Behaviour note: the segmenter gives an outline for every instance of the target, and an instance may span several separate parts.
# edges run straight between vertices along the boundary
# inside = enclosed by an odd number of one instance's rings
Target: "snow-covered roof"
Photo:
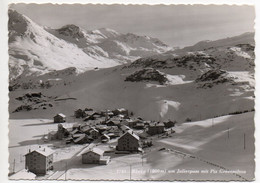
[[[86,154],[90,152],[92,152],[102,156],[104,152],[104,151],[98,148],[95,148],[91,149],[89,151],[89,149],[85,152],[81,153],[83,154]]]
[[[74,124],[72,123],[62,123],[64,124],[59,124],[63,126],[63,128],[67,129],[67,130],[73,127]]]
[[[120,111],[118,112],[128,111],[124,108],[120,108],[116,110]]]
[[[160,126],[163,127],[165,126],[164,123],[152,123],[151,125],[150,123],[150,127]]]
[[[81,132],[77,129],[75,129],[69,133],[74,134],[78,133],[76,132]]]
[[[110,139],[110,137],[106,134],[104,134],[103,137],[107,137],[105,138]]]
[[[123,130],[130,130],[131,128],[125,125],[122,125],[121,128]]]
[[[96,128],[93,127],[92,126],[90,131],[94,131],[99,132]]]
[[[62,113],[60,113],[55,116],[60,116],[65,118],[67,116]]]
[[[126,135],[128,133],[129,134],[138,140],[140,139],[139,136],[134,133],[133,130],[129,130],[123,134],[119,139]]]
[[[51,149],[47,147],[42,147],[26,154],[27,155],[33,152],[37,152],[45,156],[48,156],[54,153],[54,152],[56,152]]]
[[[84,134],[80,134],[78,138],[73,141],[76,143],[85,138],[85,135]]]
[[[97,153],[95,154],[103,155],[104,151],[98,148],[94,148],[93,150],[92,148],[92,152]]]

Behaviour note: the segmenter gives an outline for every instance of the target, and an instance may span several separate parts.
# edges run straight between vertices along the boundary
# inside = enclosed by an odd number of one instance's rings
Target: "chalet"
[[[73,123],[72,130],[79,129],[80,129],[81,125],[79,123],[75,123],[74,125]]]
[[[121,136],[118,140],[118,145],[116,147],[117,150],[120,151],[128,151],[132,152],[135,151],[139,151],[140,149],[140,140],[139,135],[138,137],[135,133],[134,134],[132,130],[130,130],[128,131]]]
[[[85,108],[84,111],[93,111],[93,109],[91,108]]]
[[[120,125],[120,121],[112,120],[114,121],[110,120],[107,122],[106,121],[106,125],[109,126],[119,126]]]
[[[74,116],[77,118],[83,118],[87,116],[85,115],[87,115],[85,111],[81,109],[79,109],[74,112]]]
[[[144,129],[145,125],[142,121],[138,121],[133,128],[138,129]]]
[[[109,134],[110,133],[113,133],[117,136],[119,136],[120,132],[119,128],[117,127],[119,126],[110,126],[110,128],[109,126],[107,130]]]
[[[119,108],[121,109],[117,109],[112,111],[114,114],[115,115],[121,115],[119,114],[126,116],[128,116],[128,110],[123,108]]]
[[[105,117],[98,117],[100,118],[96,118],[94,121],[94,124],[104,124],[105,121],[106,123],[106,121]]]
[[[96,118],[95,117],[91,115],[92,116],[86,116],[88,117],[84,118],[84,121],[95,120]]]
[[[111,132],[107,134],[105,134],[111,138],[109,139],[113,139],[114,138],[119,137],[119,135]]]
[[[89,132],[90,136],[94,139],[97,139],[99,136],[100,135],[98,130],[96,128],[92,128]]]
[[[60,113],[55,116],[54,117],[54,123],[61,123],[66,122],[66,116],[64,114]]]
[[[166,126],[162,123],[152,123],[154,124],[150,124],[149,128],[148,126],[148,131],[146,132],[150,135],[153,135],[160,134],[164,132],[164,127]]]
[[[129,119],[131,120],[127,120],[127,126],[129,126],[131,128],[135,127],[138,122],[142,122],[141,121],[137,119],[135,120]]]
[[[92,116],[96,119],[102,117],[103,117],[100,112],[95,112]]]
[[[104,152],[103,150],[97,148],[93,148],[95,149],[89,150],[88,151],[83,153],[82,156],[82,163],[85,164],[103,164],[105,165],[109,163],[110,159],[110,157],[108,156],[103,156]]]
[[[109,112],[106,114],[110,117],[113,117],[114,115],[114,113],[113,112]]]
[[[110,132],[107,130],[101,132],[102,135],[107,134]]]
[[[119,114],[117,117],[121,119],[125,118],[126,116],[122,114]]]
[[[104,110],[99,113],[103,116],[111,117],[115,115],[114,114],[112,111],[108,110]]]
[[[82,126],[81,125],[80,130],[82,133],[89,134],[89,132],[91,129],[91,127],[86,125],[84,126]]]
[[[176,123],[176,121],[172,121],[168,120],[170,121],[164,122],[165,127],[168,128],[174,127]]]
[[[92,111],[85,111],[85,112],[87,116],[91,116],[94,115],[95,111],[91,110]]]
[[[101,136],[101,141],[104,143],[109,141],[110,139],[110,137],[106,134],[105,134]]]
[[[53,170],[53,155],[54,151],[47,147],[43,147],[33,151],[28,150],[30,151],[25,156],[25,168],[29,171],[37,175],[45,175],[49,170]]]
[[[100,131],[101,132],[105,131],[109,128],[105,125],[96,125],[96,129]]]
[[[73,136],[73,142],[76,144],[81,144],[90,143],[93,139],[88,137],[86,134],[77,134]]]
[[[77,129],[75,129],[69,133],[73,136],[76,134],[82,134],[82,132]]]

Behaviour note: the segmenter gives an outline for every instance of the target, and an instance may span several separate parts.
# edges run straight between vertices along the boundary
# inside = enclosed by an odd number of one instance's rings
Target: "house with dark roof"
[[[83,144],[88,143],[92,141],[86,134],[77,134],[73,135],[73,142],[76,144]]]
[[[174,127],[177,122],[176,121],[172,121],[168,120],[170,121],[164,122],[165,127],[168,128]]]
[[[116,147],[116,150],[121,151],[128,151],[132,152],[135,151],[139,151],[141,146],[140,145],[140,140],[139,136],[135,134],[132,130],[130,130],[125,133],[118,139],[118,143]]]
[[[106,134],[105,134],[101,136],[101,141],[104,143],[109,141],[110,139],[110,137]]]
[[[87,116],[85,115],[87,115],[85,111],[81,109],[79,109],[74,112],[74,116],[77,118],[83,118]]]
[[[54,123],[61,123],[66,122],[66,116],[64,114],[60,113],[55,116],[54,117]]]
[[[144,129],[145,125],[143,121],[138,121],[133,128],[138,129]]]
[[[30,151],[25,155],[25,168],[29,171],[37,175],[45,175],[49,170],[53,170],[53,157],[54,151],[51,149],[47,147],[43,147],[33,151],[28,150]]]
[[[150,124],[148,127],[148,131],[146,132],[150,135],[154,135],[163,133],[165,130],[164,131],[165,125],[162,123],[152,123],[154,124]]]
[[[109,126],[119,126],[120,125],[120,121],[116,120],[108,120],[110,121],[106,122],[106,125]]]
[[[112,111],[115,115],[121,115],[119,114],[126,116],[128,116],[128,110],[124,108],[118,108],[120,109],[116,109]]]
[[[95,128],[91,128],[89,132],[90,136],[94,139],[97,139],[100,135],[99,131]]]

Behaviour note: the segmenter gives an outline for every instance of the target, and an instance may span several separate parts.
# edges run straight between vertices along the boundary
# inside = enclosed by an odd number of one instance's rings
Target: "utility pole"
[[[143,165],[143,151],[142,153],[142,167]]]
[[[15,160],[14,158],[13,167],[13,173],[15,173]]]
[[[130,179],[131,181],[131,176],[132,166],[130,163]]]
[[[67,162],[66,160],[65,171],[65,180],[67,180],[67,174],[66,176],[67,172]]]

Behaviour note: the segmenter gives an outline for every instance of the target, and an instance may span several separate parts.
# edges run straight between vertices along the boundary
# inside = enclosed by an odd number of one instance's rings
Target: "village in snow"
[[[12,175],[15,177],[28,174],[30,178],[35,178],[35,176],[43,176],[48,179],[54,179],[61,178],[66,172],[60,170],[61,167],[55,167],[54,156],[59,156],[59,151],[57,152],[48,147],[46,144],[53,143],[53,147],[71,147],[72,151],[71,157],[77,156],[81,156],[81,164],[89,164],[106,165],[113,161],[113,157],[119,157],[123,155],[135,154],[143,156],[145,152],[145,149],[149,149],[153,144],[153,138],[166,138],[175,132],[173,128],[176,122],[170,120],[165,122],[145,121],[140,117],[136,118],[130,116],[128,110],[122,108],[113,110],[95,111],[89,108],[84,109],[79,109],[74,112],[74,118],[81,121],[81,123],[74,122],[72,123],[66,123],[66,116],[61,113],[58,114],[53,117],[53,122],[57,128],[56,130],[50,131],[39,139],[39,146],[29,147],[27,154],[20,154],[21,158],[19,164],[24,164],[27,174],[23,170],[19,173]],[[62,163],[66,164],[66,169],[69,169],[68,164],[72,160],[66,160]],[[79,143],[81,146],[77,151],[73,151],[73,148],[78,147]],[[13,168],[15,174],[15,159],[14,160]],[[28,177],[19,177],[22,179]],[[67,151],[71,152],[70,148]],[[142,164],[145,162],[142,159]]]
[[[254,34],[253,7],[249,6],[221,6],[157,5],[153,6],[137,5],[87,5],[21,4],[11,4],[8,10],[9,50],[9,143],[8,147],[9,153],[9,180],[111,180],[174,181],[252,181],[255,177],[254,117],[255,113],[255,45]],[[132,16],[131,21],[125,21],[122,13]],[[243,28],[235,31],[234,27],[245,25],[248,29]],[[67,12],[72,12],[71,17],[64,14],[64,7]],[[242,12],[249,12],[250,16],[240,16]],[[132,27],[130,22],[136,22]],[[152,26],[148,27],[149,20]],[[225,24],[219,16],[223,17]]]

